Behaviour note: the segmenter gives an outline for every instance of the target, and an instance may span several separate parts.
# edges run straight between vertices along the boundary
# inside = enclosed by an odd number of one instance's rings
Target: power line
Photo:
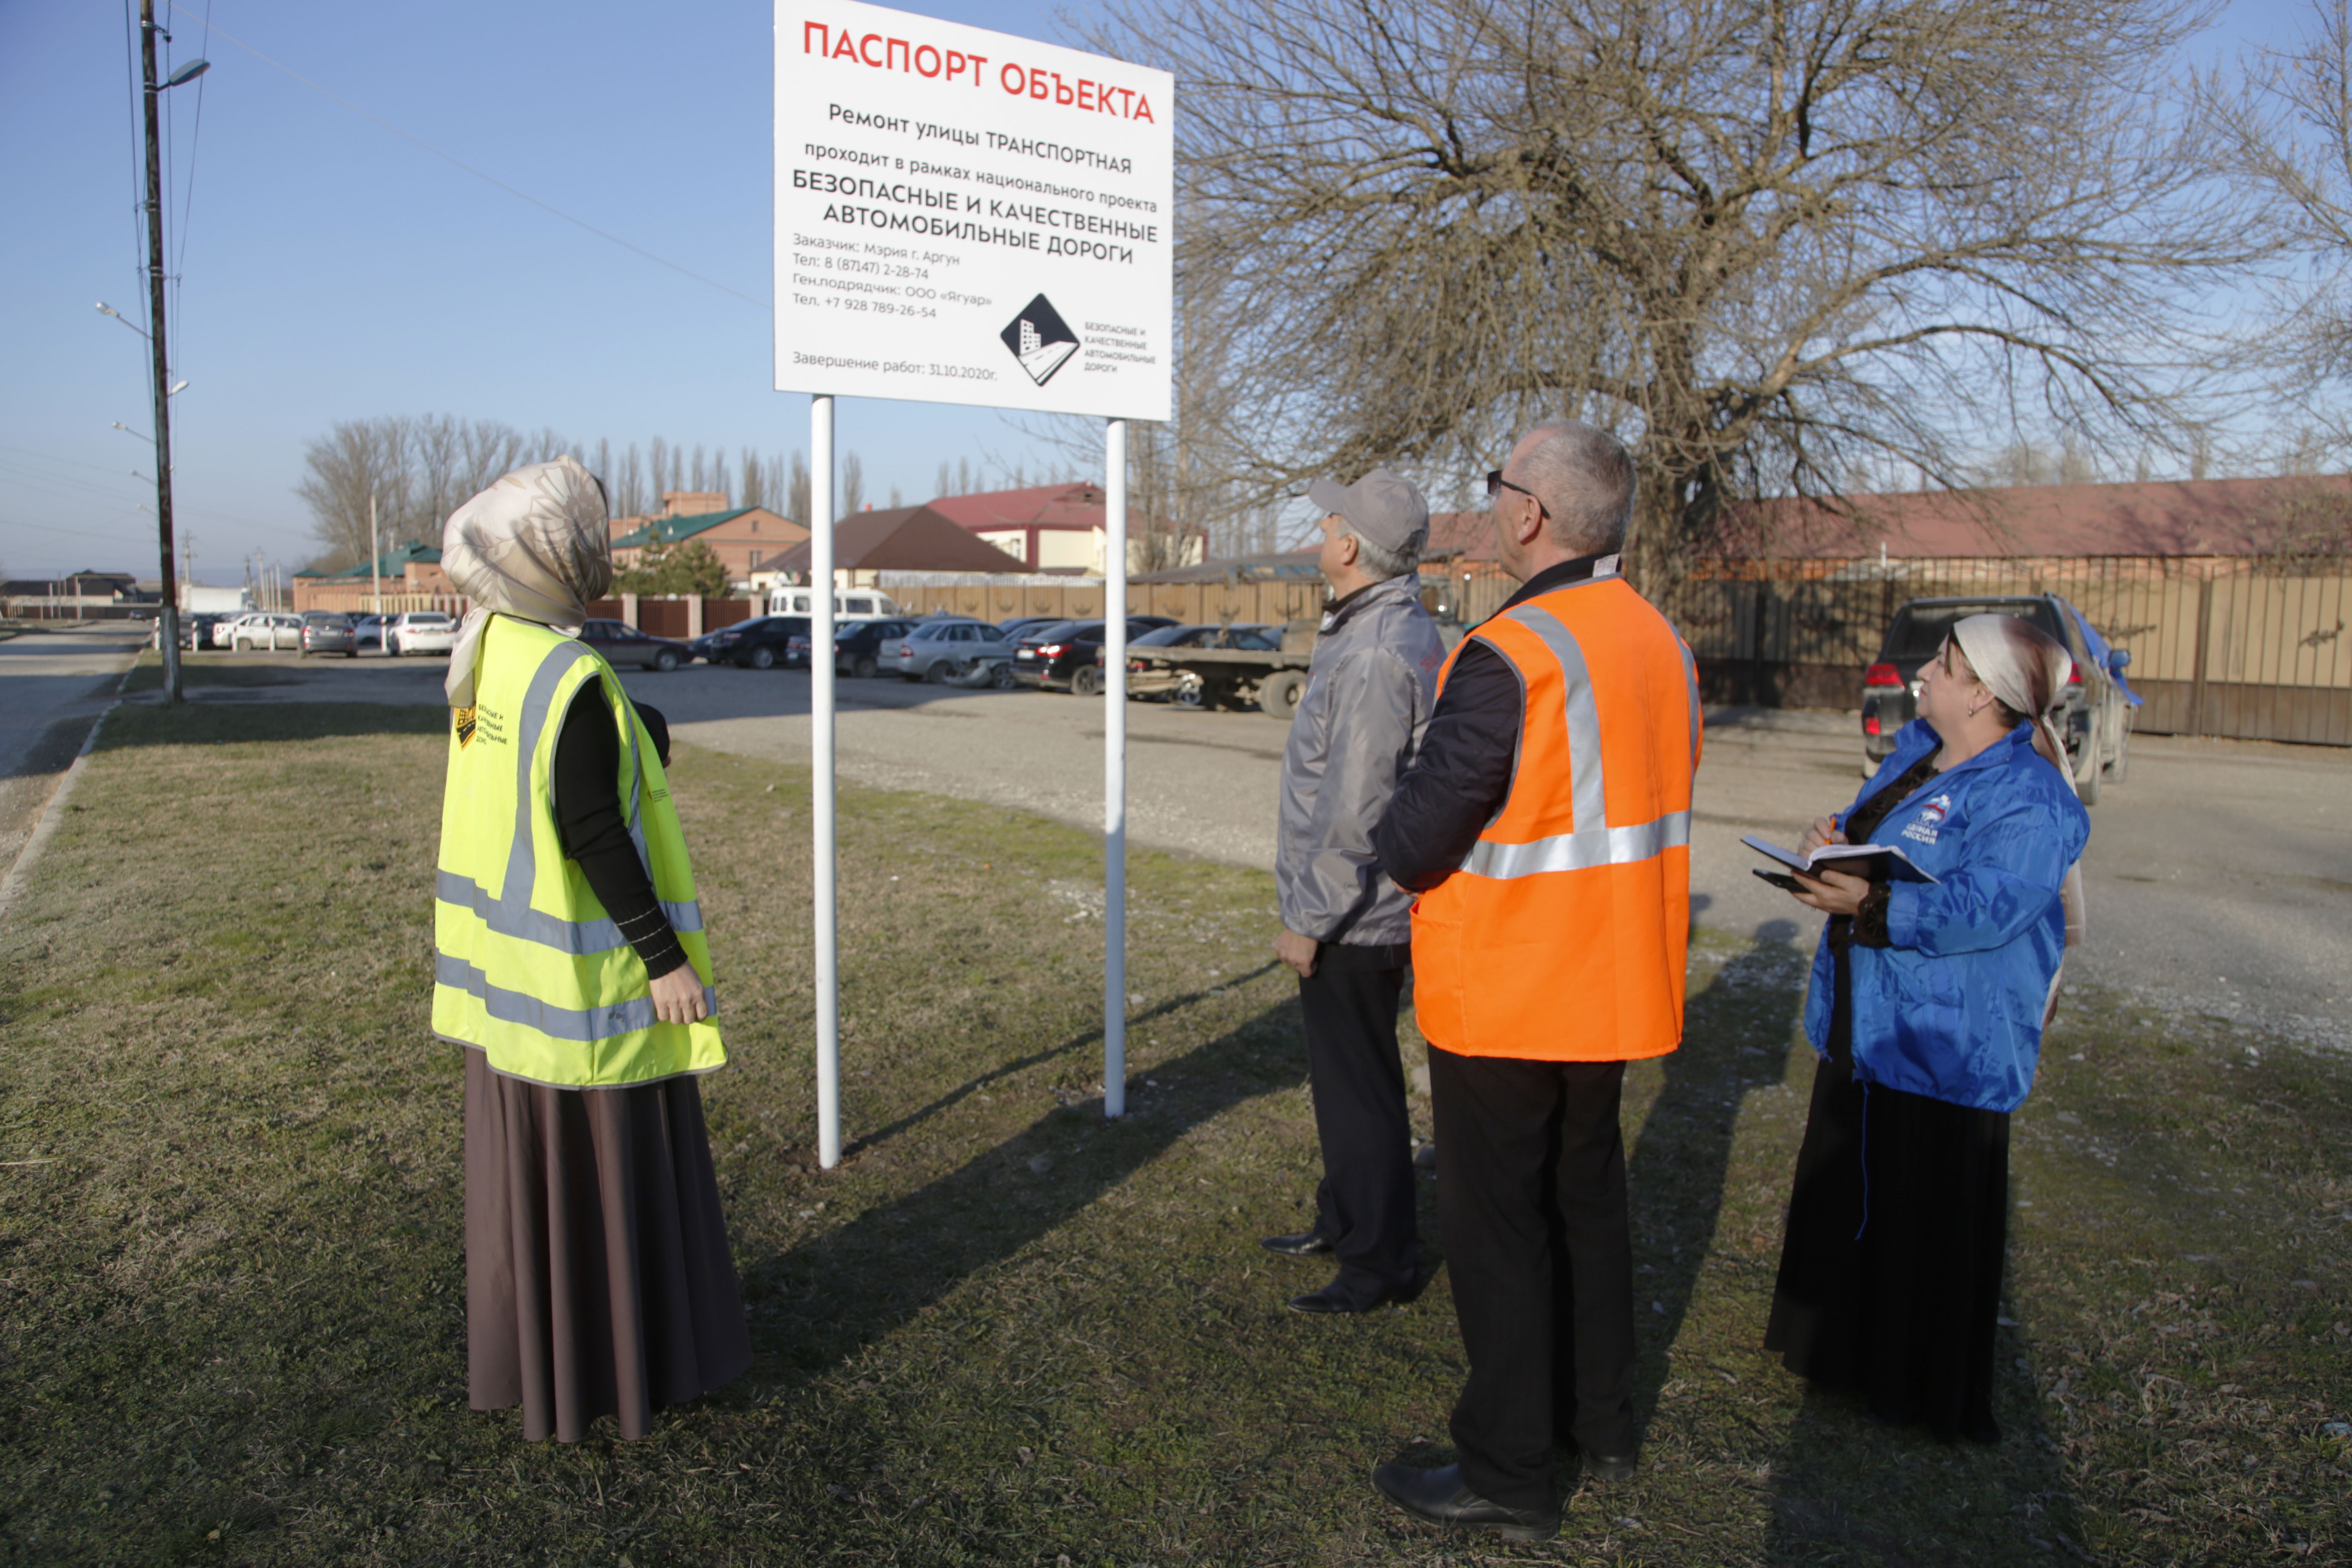
[[[773,309],[770,301],[761,300],[697,272],[593,225],[514,186],[414,135],[343,98],[185,9],[173,0],[165,0],[170,9],[200,23],[207,29],[287,76],[375,124],[483,181],[581,229],[665,268],[769,311]]]

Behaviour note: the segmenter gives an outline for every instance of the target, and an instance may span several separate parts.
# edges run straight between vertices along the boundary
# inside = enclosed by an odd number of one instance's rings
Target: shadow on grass
[[[1636,1411],[1645,1429],[1653,1416],[1668,1371],[1668,1352],[1681,1336],[1706,1263],[1714,1250],[1742,1101],[1752,1089],[1780,1083],[1798,1047],[1790,1039],[1803,993],[1789,986],[1790,972],[1801,964],[1796,922],[1777,919],[1759,927],[1750,949],[1724,963],[1706,989],[1687,998],[1684,1047],[1664,1058],[1664,1085],[1649,1109],[1628,1161],[1628,1190],[1637,1253],[1655,1272],[1636,1275],[1636,1321],[1643,1345],[1637,1371]]]
[[[155,746],[213,745],[341,739],[384,735],[438,735],[446,733],[450,721],[447,709],[410,704],[196,701],[171,708],[150,702],[126,702],[108,719],[94,749],[100,752]]]
[[[1297,1085],[1305,1073],[1305,1047],[1281,1003],[1192,1051],[1153,1067],[1160,1092],[1117,1122],[1103,1121],[1098,1100],[1057,1107],[944,1177],[864,1213],[839,1228],[746,1268],[744,1283],[761,1394],[787,1391],[879,1340],[968,1280],[1045,1237],[1164,1153],[1187,1132],[1251,1098]],[[868,1150],[995,1079],[1080,1048],[1100,1036],[1091,1031],[996,1069],[860,1142]]]

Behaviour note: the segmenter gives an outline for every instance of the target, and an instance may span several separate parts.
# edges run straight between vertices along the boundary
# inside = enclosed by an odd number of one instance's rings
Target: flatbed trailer
[[[1224,648],[1129,647],[1130,661],[1146,662],[1192,675],[1199,683],[1201,704],[1205,707],[1228,708],[1254,705],[1269,717],[1286,723],[1294,716],[1306,684],[1312,654],[1310,632],[1307,647],[1296,651],[1259,651]]]

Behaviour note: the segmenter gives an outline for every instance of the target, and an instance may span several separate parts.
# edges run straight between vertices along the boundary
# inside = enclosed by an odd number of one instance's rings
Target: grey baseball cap
[[[1351,487],[1324,478],[1311,481],[1306,491],[1310,501],[1327,514],[1335,513],[1345,519],[1350,531],[1368,542],[1391,552],[1402,551],[1417,532],[1425,536],[1429,524],[1429,510],[1424,497],[1412,482],[1384,468],[1375,468]]]

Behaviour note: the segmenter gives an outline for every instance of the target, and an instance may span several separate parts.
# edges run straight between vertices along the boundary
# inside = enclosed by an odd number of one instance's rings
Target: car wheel
[[[679,659],[675,650],[664,648],[658,651],[653,659],[653,667],[656,670],[667,673],[673,671],[678,667]]]
[[[1274,673],[1260,684],[1257,694],[1257,705],[1263,713],[1280,721],[1288,722],[1295,716],[1306,681],[1304,674],[1297,670],[1281,670]]]
[[[852,676],[858,679],[873,679],[878,672],[878,664],[872,655],[859,655],[855,657],[851,668]]]
[[[944,685],[954,672],[950,659],[942,658],[932,662],[923,674],[926,683],[933,685]]]
[[[1019,684],[1010,663],[1000,663],[994,667],[992,679],[992,688],[1002,690],[1012,690]]]
[[[1199,681],[1181,683],[1171,695],[1170,700],[1175,705],[1197,710],[1204,707],[1203,687]]]
[[[1103,688],[1101,672],[1093,666],[1082,665],[1072,674],[1070,689],[1073,695],[1082,698],[1091,698],[1100,695]]]
[[[772,649],[764,646],[753,649],[750,657],[750,662],[752,668],[764,670],[773,668],[775,661],[775,656]]]

